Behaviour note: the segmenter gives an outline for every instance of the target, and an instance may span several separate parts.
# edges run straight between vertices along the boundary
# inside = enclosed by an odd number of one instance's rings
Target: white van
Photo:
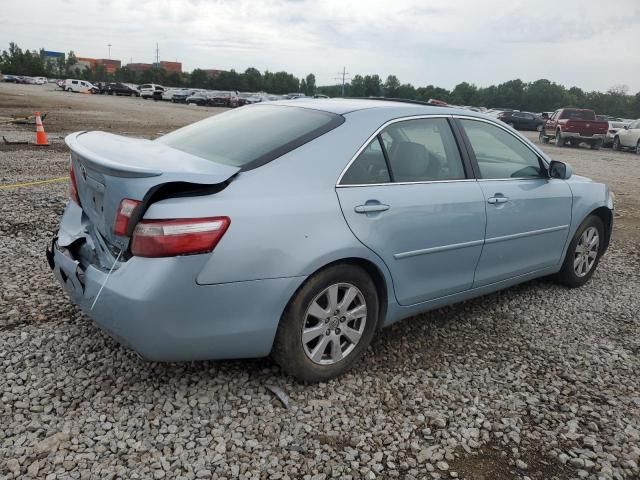
[[[165,89],[163,86],[155,84],[144,84],[139,86],[140,95],[143,99],[147,99],[151,98],[155,100],[161,100]]]
[[[99,89],[89,82],[88,81],[72,79],[67,79],[59,85],[62,89],[68,92],[94,93],[96,93]]]

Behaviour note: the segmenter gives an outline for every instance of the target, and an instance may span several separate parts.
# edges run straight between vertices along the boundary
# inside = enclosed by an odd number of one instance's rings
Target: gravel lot
[[[631,479],[640,477],[640,316],[640,158],[630,153],[549,147],[543,147],[557,159],[569,161],[579,173],[609,182],[617,196],[615,241],[589,285],[571,292],[547,280],[534,281],[495,294],[409,319],[380,332],[360,367],[340,379],[314,386],[299,385],[283,375],[269,359],[181,364],[146,363],[102,333],[68,301],[50,273],[43,254],[65,204],[66,182],[0,190],[0,424],[0,478],[86,479],[206,478],[463,478],[481,480],[599,478]],[[0,185],[67,176],[68,160],[61,136],[76,129],[101,129],[152,137],[220,110],[161,104],[134,99],[66,94],[48,87],[0,85],[0,116],[29,113],[36,108],[49,113],[45,124],[53,147],[0,146]],[[0,134],[14,140],[34,138],[33,127],[0,125]],[[289,397],[288,409],[266,388],[279,385]]]

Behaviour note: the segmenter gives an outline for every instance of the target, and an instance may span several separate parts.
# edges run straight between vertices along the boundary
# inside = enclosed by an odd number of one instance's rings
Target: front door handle
[[[359,205],[354,208],[355,213],[364,213],[362,214],[380,212],[388,210],[390,207],[389,205],[377,203],[368,203],[364,205]]]
[[[508,202],[509,199],[507,197],[501,196],[496,196],[488,198],[487,202],[490,204],[502,204]]]

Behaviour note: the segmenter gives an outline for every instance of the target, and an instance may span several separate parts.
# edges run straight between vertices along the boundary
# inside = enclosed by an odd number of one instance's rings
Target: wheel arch
[[[372,280],[375,286],[379,301],[377,330],[384,325],[388,308],[390,291],[392,292],[392,285],[388,284],[387,278],[379,266],[372,261],[362,257],[346,257],[334,260],[318,268],[312,273],[307,278],[295,291],[290,298],[283,310],[281,317],[285,312],[291,302],[311,278],[326,269],[337,265],[346,264],[357,266],[363,269],[369,276]]]
[[[603,253],[606,251],[609,245],[612,233],[613,225],[613,212],[607,207],[603,206],[595,209],[588,214],[587,217],[592,215],[596,216],[601,219],[604,225],[605,229],[605,241],[603,247]]]

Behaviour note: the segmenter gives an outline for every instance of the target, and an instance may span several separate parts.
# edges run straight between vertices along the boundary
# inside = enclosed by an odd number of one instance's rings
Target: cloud
[[[114,0],[108,3],[101,0],[22,0],[18,2],[6,2],[0,15],[0,49],[14,41],[24,48],[74,51],[81,56],[103,57],[107,55],[107,43],[112,43],[111,56],[125,61],[152,62],[158,41],[161,59],[182,61],[186,71],[198,67],[243,70],[251,66],[264,70],[287,70],[300,77],[314,71],[319,84],[332,83],[344,65],[351,74],[379,73],[383,78],[394,73],[402,81],[419,85],[434,84],[450,88],[463,81],[486,85],[517,78],[528,81],[543,77],[584,88],[605,90],[614,84],[627,83],[632,92],[640,90],[640,65],[632,51],[618,46],[637,43],[640,24],[640,4],[635,0],[616,0],[616,8],[604,8],[601,3],[582,0],[563,0],[561,14],[524,0],[431,0],[427,3],[419,0],[363,0],[347,2],[343,0]]]

